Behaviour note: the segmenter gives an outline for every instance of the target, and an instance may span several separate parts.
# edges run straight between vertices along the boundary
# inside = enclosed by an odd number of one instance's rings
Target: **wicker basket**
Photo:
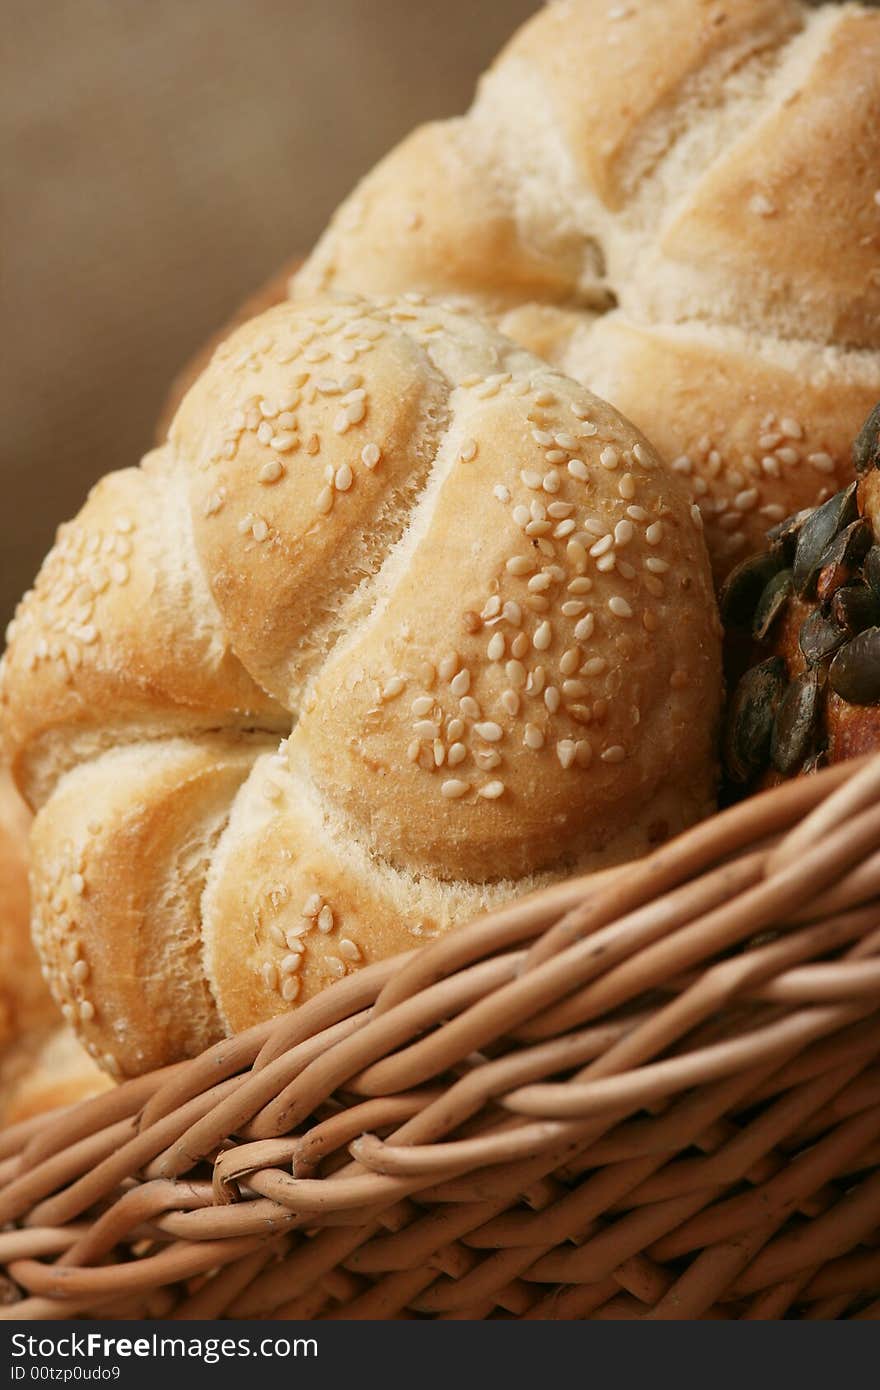
[[[799,779],[717,816],[636,865],[564,884],[469,925],[416,952],[365,968],[279,1020],[224,1042],[192,1061],[126,1084],[106,1096],[0,1134],[0,1251],[7,1318],[55,1318],[80,1314],[190,1318],[874,1318],[880,1307],[880,757]]]

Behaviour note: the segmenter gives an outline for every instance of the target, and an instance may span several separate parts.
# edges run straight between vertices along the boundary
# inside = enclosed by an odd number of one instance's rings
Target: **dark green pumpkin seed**
[[[806,508],[791,514],[766,532],[766,538],[771,547],[782,547],[789,562],[793,556],[794,550],[801,527],[811,513],[812,508]]]
[[[862,517],[851,523],[829,545],[821,558],[816,587],[817,596],[821,600],[828,598],[836,589],[850,581],[863,561],[871,545],[873,534],[871,523]]]
[[[829,682],[833,690],[848,703],[859,705],[872,705],[880,703],[880,626],[874,626],[861,632],[839,650],[831,664],[829,672]]]
[[[814,510],[801,527],[797,542],[793,566],[793,578],[795,589],[799,594],[808,596],[813,593],[825,552],[837,536],[857,518],[856,484],[854,483]]]
[[[865,580],[875,592],[880,593],[880,546],[874,544],[868,552],[862,564],[862,573]]]
[[[782,570],[771,579],[762,592],[755,609],[752,625],[752,632],[757,641],[764,640],[776,618],[784,607],[787,600],[793,592],[792,572],[789,568]]]
[[[743,561],[732,570],[723,585],[719,597],[719,605],[723,624],[729,628],[750,628],[756,607],[767,584],[785,566],[785,557],[780,547],[750,557]]]
[[[834,619],[821,609],[815,609],[805,620],[800,629],[798,642],[805,659],[810,666],[817,665],[831,656],[848,640],[851,635],[846,627],[840,626]]]
[[[777,709],[786,689],[787,677],[785,662],[780,657],[773,657],[751,668],[740,680],[731,699],[726,723],[724,747],[725,764],[731,779],[739,783],[747,783],[767,767],[772,733]]]
[[[788,775],[798,770],[813,749],[820,733],[823,702],[824,677],[818,667],[803,673],[792,681],[779,704],[774,723],[771,741],[771,759],[774,767],[782,774]]]
[[[877,404],[868,417],[853,445],[852,455],[855,471],[860,474],[867,472],[870,468],[880,468],[880,404]]]
[[[831,601],[830,615],[834,622],[846,630],[850,635],[854,635],[869,627],[880,624],[880,595],[865,584],[858,583],[843,586],[835,592]]]

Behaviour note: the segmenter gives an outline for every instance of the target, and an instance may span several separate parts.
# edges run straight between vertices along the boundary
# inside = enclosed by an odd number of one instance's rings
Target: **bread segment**
[[[150,454],[139,467],[108,475],[95,486],[78,517],[63,525],[32,589],[21,602],[9,630],[0,681],[3,735],[16,778],[33,806],[42,805],[60,776],[78,763],[118,744],[222,726],[283,728],[284,715],[234,657],[194,552],[186,491],[166,449]]]

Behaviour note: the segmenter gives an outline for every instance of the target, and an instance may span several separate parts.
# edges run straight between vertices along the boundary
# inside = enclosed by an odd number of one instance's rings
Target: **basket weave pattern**
[[[873,757],[787,784],[708,821],[636,865],[560,885],[455,931],[421,950],[364,968],[290,1014],[220,1044],[198,1058],[126,1084],[99,1099],[0,1133],[0,1317],[56,1318],[91,1313],[106,1316],[332,1318],[880,1318],[880,758]]]

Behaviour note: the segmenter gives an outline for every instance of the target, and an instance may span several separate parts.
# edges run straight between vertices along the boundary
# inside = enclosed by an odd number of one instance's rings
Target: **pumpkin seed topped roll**
[[[768,550],[742,563],[730,575],[721,593],[722,618],[735,639],[752,641],[755,661],[742,675],[734,691],[726,720],[725,761],[727,774],[735,783],[752,784],[768,775],[772,780],[871,751],[880,743],[880,409],[874,409],[852,448],[856,479],[822,505],[792,515],[768,533]]]
[[[165,448],[143,468],[104,481],[63,539],[64,565],[51,558],[13,625],[4,680],[5,724],[15,764],[41,805],[34,832],[37,939],[57,994],[84,1034],[126,1074],[161,1063],[307,999],[329,982],[543,882],[637,855],[713,807],[720,695],[720,630],[699,514],[644,438],[607,404],[466,313],[409,296],[399,301],[283,304],[235,331],[183,400]]]

